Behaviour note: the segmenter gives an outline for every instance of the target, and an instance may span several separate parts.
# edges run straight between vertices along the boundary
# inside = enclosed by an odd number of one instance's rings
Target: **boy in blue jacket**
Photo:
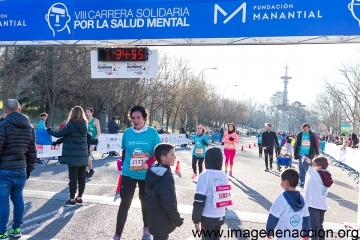
[[[180,227],[183,223],[183,218],[181,218],[177,208],[177,203],[174,179],[171,172],[170,166],[173,166],[176,158],[174,148],[172,145],[165,143],[161,143],[156,146],[154,152],[155,157],[158,163],[148,169],[146,173],[145,184],[145,197],[147,208],[146,208],[149,227],[149,232],[154,236],[153,240],[166,240],[169,238],[169,234],[174,231],[176,227]]]

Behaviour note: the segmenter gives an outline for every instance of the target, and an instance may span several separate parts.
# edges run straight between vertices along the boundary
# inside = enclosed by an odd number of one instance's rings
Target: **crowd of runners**
[[[117,215],[117,221],[114,227],[115,233],[111,239],[130,238],[122,235],[137,185],[141,204],[143,227],[141,236],[143,240],[159,240],[168,239],[170,233],[183,224],[183,220],[178,213],[174,181],[170,167],[174,165],[175,157],[174,146],[162,143],[157,130],[146,125],[148,118],[148,111],[143,106],[135,106],[127,113],[132,125],[124,131],[121,144],[122,156],[120,167],[123,175],[120,188],[121,200]],[[297,134],[289,133],[277,133],[271,130],[271,123],[266,123],[256,136],[259,148],[259,157],[265,157],[265,172],[273,170],[274,151],[276,157],[281,155],[281,148],[286,147],[286,156],[299,160],[299,172],[291,168],[285,170],[281,175],[281,186],[284,190],[284,194],[278,196],[271,209],[267,226],[267,237],[272,238],[271,230],[277,229],[310,230],[318,231],[323,229],[324,214],[327,209],[326,198],[327,192],[332,183],[331,176],[326,169],[328,165],[327,159],[319,156],[319,139],[311,130],[308,123],[302,124],[302,132]],[[234,123],[228,123],[221,140],[221,146],[211,147],[203,125],[197,125],[197,133],[193,140],[192,161],[193,174],[190,179],[197,179],[197,186],[194,198],[192,219],[196,230],[203,230],[218,231],[225,220],[225,206],[231,202],[231,190],[218,195],[213,192],[220,187],[226,190],[228,186],[228,177],[233,175],[234,161],[237,146],[240,142]],[[12,229],[8,232],[6,228],[10,211],[8,207],[0,209],[0,239],[8,239],[8,235],[16,237],[21,236],[21,227],[24,210],[24,203],[22,193],[26,181],[30,176],[36,162],[35,132],[27,117],[21,113],[21,108],[17,100],[11,99],[5,103],[6,118],[0,123],[0,183],[8,187],[0,193],[0,200],[9,206],[9,196],[14,205],[14,218]],[[50,128],[45,128],[46,114],[40,114],[41,121],[38,126],[44,128],[51,135],[58,138],[52,145],[64,144],[60,163],[68,166],[70,195],[64,206],[70,207],[83,204],[83,196],[86,183],[85,179],[93,177],[94,171],[90,155],[96,148],[101,133],[99,120],[93,117],[94,109],[88,108],[84,109],[80,106],[75,106],[70,112],[67,120],[58,132]],[[298,217],[296,225],[286,223],[295,211]],[[302,187],[305,183],[305,199],[296,190],[298,182]],[[294,209],[291,214],[287,212],[286,208]],[[20,141],[21,145],[13,145]],[[138,236],[136,232],[132,237]],[[319,237],[311,239],[324,239]]]

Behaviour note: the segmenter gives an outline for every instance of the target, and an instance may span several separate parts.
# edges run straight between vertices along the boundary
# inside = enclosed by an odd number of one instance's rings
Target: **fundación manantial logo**
[[[70,35],[70,29],[68,25],[71,19],[70,14],[69,16],[68,10],[65,4],[61,3],[55,3],[49,8],[48,12],[45,16],[45,18],[48,23],[49,28],[53,31],[53,36],[55,36],[56,32],[61,32],[67,29],[67,30]]]
[[[348,7],[351,12],[353,16],[359,23],[359,28],[360,26],[360,0],[352,0],[351,3],[348,4]]]

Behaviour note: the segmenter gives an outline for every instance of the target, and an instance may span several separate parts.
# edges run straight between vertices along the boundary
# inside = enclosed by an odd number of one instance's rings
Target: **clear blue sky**
[[[325,78],[332,81],[336,81],[342,78],[337,69],[344,63],[355,63],[360,62],[360,44],[336,44],[334,45],[308,45],[240,46],[182,47],[165,47],[161,50],[172,56],[182,57],[189,60],[189,64],[197,75],[204,68],[218,67],[218,70],[205,70],[207,82],[217,86],[221,95],[226,86],[232,84],[238,84],[237,88],[228,88],[224,94],[230,98],[236,97],[237,100],[253,97],[260,102],[268,102],[273,93],[279,90],[283,91],[283,81],[279,78],[285,74],[285,64],[289,65],[288,75],[292,77],[288,85],[289,97],[290,102],[299,101],[308,105],[313,102],[317,94],[323,90],[323,81]],[[237,95],[241,93],[247,94],[245,96]]]

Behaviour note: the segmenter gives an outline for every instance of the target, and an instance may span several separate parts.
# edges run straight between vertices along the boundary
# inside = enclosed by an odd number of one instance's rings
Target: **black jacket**
[[[145,182],[145,194],[146,206],[149,206],[146,208],[150,234],[157,236],[165,236],[174,231],[176,227],[180,227],[183,223],[183,218],[181,218],[177,208],[177,202],[175,190],[175,186],[174,179],[172,175],[170,167],[161,164],[157,164],[149,168],[146,173]]]
[[[318,145],[317,143],[315,134],[309,131],[310,137],[310,145],[309,158],[313,158],[314,156],[319,154],[319,150]],[[295,159],[299,159],[300,150],[302,139],[302,132],[301,132],[297,135],[297,139],[294,148],[294,157]]]
[[[71,167],[82,167],[88,165],[88,154],[87,131],[87,124],[82,122],[69,122],[63,129],[59,131],[55,131],[51,129],[48,130],[48,133],[53,136],[59,138],[56,142],[60,144],[63,143],[62,157],[61,158],[60,163],[69,165]]]
[[[26,168],[26,172],[31,172],[34,168],[35,162],[37,157],[36,142],[36,136],[34,128],[30,124],[28,117],[18,112],[14,112],[6,116],[5,120],[0,123],[0,170],[11,169],[15,169]]]
[[[116,120],[111,119],[108,124],[108,130],[110,134],[117,134],[118,132],[119,129],[120,131],[121,127],[114,121]]]
[[[279,146],[279,144],[277,136],[275,132],[271,131],[270,132],[266,131],[262,133],[262,145],[263,147],[272,148],[274,147],[274,141],[276,144],[276,146]]]

